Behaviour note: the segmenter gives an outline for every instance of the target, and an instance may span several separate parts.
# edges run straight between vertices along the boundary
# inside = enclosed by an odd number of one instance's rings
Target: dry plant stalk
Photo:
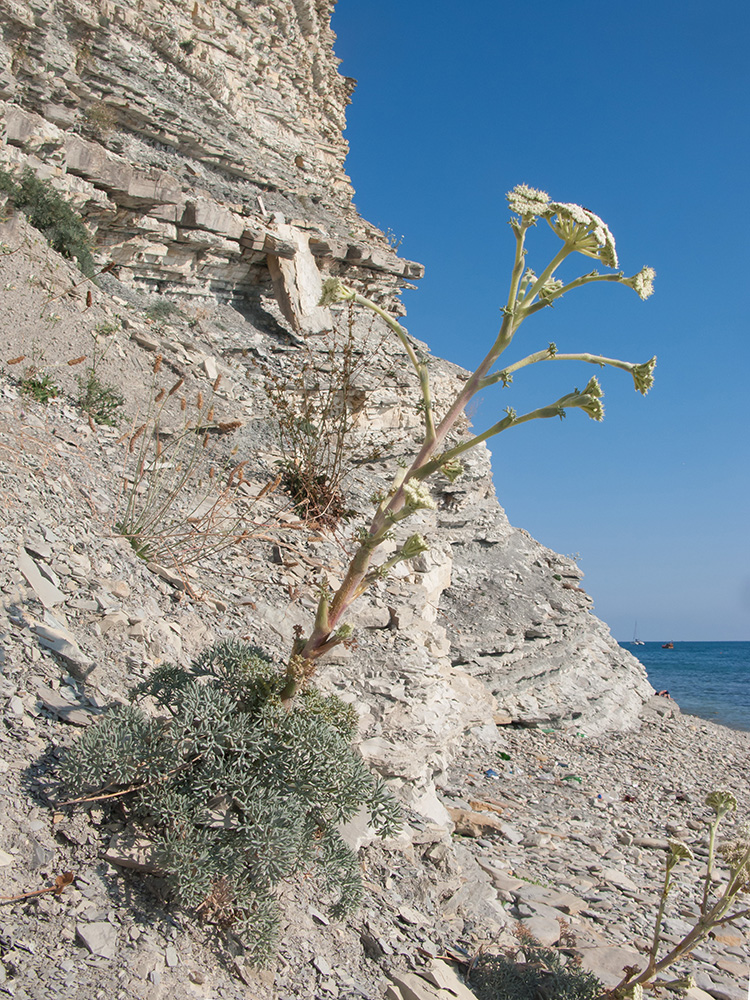
[[[262,378],[262,386],[274,414],[282,456],[279,465],[281,472],[281,486],[294,502],[295,511],[307,524],[331,530],[357,513],[348,509],[343,487],[355,464],[355,454],[365,446],[364,434],[356,429],[356,415],[365,394],[360,385],[362,373],[368,369],[373,356],[381,350],[386,334],[380,335],[375,342],[356,336],[354,310],[349,308],[343,325],[337,325],[321,337],[308,337],[295,370],[276,371],[265,361],[254,362]],[[379,389],[389,375],[385,371],[381,380],[370,392]]]
[[[142,559],[156,563],[166,563],[184,573],[185,568],[272,527],[273,521],[250,525],[248,511],[240,515],[236,508],[239,501],[251,508],[274,493],[280,482],[278,478],[264,486],[254,495],[239,491],[245,483],[244,462],[236,463],[227,473],[220,473],[211,459],[209,445],[211,434],[226,435],[241,426],[241,421],[214,421],[214,396],[222,377],[217,376],[208,392],[199,391],[192,406],[180,393],[185,380],[181,376],[169,387],[159,385],[157,377],[161,369],[162,356],[158,355],[152,366],[152,383],[145,418],[119,441],[125,446],[125,470],[123,476],[124,509],[115,526]],[[174,433],[166,434],[163,424],[166,406],[177,396],[183,423]]]

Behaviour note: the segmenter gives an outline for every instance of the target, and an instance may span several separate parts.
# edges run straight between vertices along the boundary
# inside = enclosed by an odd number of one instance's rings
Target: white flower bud
[[[413,481],[409,481],[404,485],[405,505],[410,511],[415,511],[419,509],[429,509],[434,510],[438,508],[431,496],[427,487],[421,483]]]

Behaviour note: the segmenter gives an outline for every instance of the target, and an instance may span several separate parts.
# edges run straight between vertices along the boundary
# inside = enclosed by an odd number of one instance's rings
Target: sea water
[[[750,642],[684,642],[674,641],[674,649],[663,649],[661,643],[647,642],[640,646],[628,641],[619,644],[639,659],[646,669],[650,683],[658,691],[667,690],[684,713],[697,716],[731,728],[750,731]]]

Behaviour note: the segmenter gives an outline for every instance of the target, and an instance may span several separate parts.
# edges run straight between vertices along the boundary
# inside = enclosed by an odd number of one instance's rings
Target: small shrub
[[[526,929],[520,928],[517,932],[522,944],[522,955],[480,955],[472,967],[470,975],[470,985],[480,1000],[539,1000],[543,998],[558,1000],[596,1000],[601,996],[602,984],[598,978],[581,967],[580,959],[571,957],[563,965],[563,958],[559,950],[543,947]]]
[[[299,465],[294,462],[281,462],[281,486],[293,501],[295,510],[302,520],[308,523],[332,528],[341,522],[355,516],[356,512],[348,507],[342,491],[325,471],[317,473],[305,465]]]
[[[398,828],[398,813],[393,799],[352,747],[357,714],[344,702],[307,687],[288,711],[280,701],[286,678],[282,670],[252,647],[231,640],[209,648],[188,667],[161,666],[131,693],[132,704],[117,708],[81,736],[62,763],[61,778],[70,789],[108,790],[129,797],[133,814],[149,824],[159,864],[178,904],[243,937],[254,961],[262,963],[271,957],[278,932],[279,911],[274,892],[281,880],[314,870],[332,899],[329,911],[338,918],[357,906],[363,890],[356,856],[339,835],[336,825],[349,819],[364,805],[369,809],[375,827],[385,834]],[[148,695],[165,714],[151,719],[134,703]]]
[[[217,377],[208,392],[199,391],[192,406],[180,393],[185,379],[180,377],[169,389],[158,382],[162,359],[159,354],[152,367],[153,376],[148,409],[140,423],[121,439],[125,445],[125,463],[123,479],[123,504],[116,514],[115,529],[127,539],[138,556],[146,561],[163,562],[179,570],[227,547],[241,542],[260,530],[258,521],[249,528],[247,515],[238,514],[233,503],[244,480],[245,461],[220,474],[210,459],[211,437],[232,433],[243,424],[238,420],[222,422],[215,420],[213,398],[222,376]],[[164,425],[165,410],[173,396],[181,411],[182,425],[168,430]],[[271,495],[279,485],[278,479],[265,485],[256,496],[244,494],[241,501],[245,507]]]
[[[117,426],[119,413],[125,402],[124,396],[116,386],[102,381],[98,373],[99,363],[105,358],[112,341],[102,349],[101,345],[104,339],[116,333],[121,327],[120,321],[118,316],[115,321],[99,323],[92,334],[93,346],[90,365],[84,377],[79,377],[79,395],[78,404],[81,410],[89,415],[92,420],[101,425]]]
[[[160,299],[148,307],[145,311],[146,316],[156,322],[163,322],[173,317],[182,315],[182,310],[174,303],[167,299]]]
[[[85,378],[79,379],[79,407],[85,413],[89,414],[94,421],[100,425],[117,426],[119,413],[125,402],[123,394],[115,386],[101,382],[93,367],[88,369]]]
[[[28,369],[20,384],[21,392],[41,403],[45,404],[60,395],[60,388],[52,379],[48,372],[38,371],[32,367]]]
[[[115,130],[117,123],[117,117],[114,109],[101,101],[96,101],[80,113],[79,120],[77,124],[77,131],[88,138],[99,140],[106,139]]]
[[[91,238],[80,216],[50,183],[37,177],[31,168],[25,167],[17,181],[8,171],[0,170],[0,190],[9,195],[15,206],[25,214],[30,224],[42,232],[55,250],[69,259],[76,260],[82,272],[90,278],[96,272],[91,252]]]

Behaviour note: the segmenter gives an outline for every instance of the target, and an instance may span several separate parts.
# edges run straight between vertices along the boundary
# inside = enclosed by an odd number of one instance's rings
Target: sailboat
[[[633,637],[632,644],[637,645],[643,645],[646,643],[637,637],[637,620],[634,626],[634,632]]]

